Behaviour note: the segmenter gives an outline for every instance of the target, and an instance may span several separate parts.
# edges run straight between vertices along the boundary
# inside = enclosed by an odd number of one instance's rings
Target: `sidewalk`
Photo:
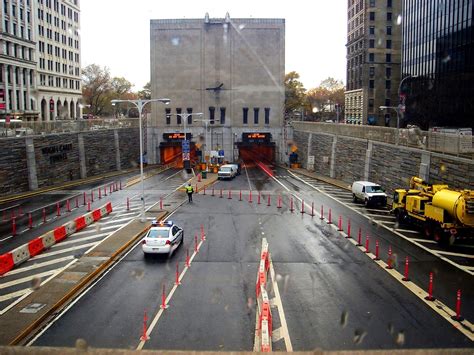
[[[87,254],[83,255],[76,263],[59,274],[53,279],[26,297],[4,314],[0,316],[0,345],[23,345],[32,331],[39,328],[50,316],[58,312],[70,303],[77,295],[98,278],[126,252],[129,248],[135,244],[150,227],[150,222],[141,223],[139,219],[135,219],[123,228],[115,232]],[[187,200],[185,192],[180,189],[166,199],[166,209],[161,210],[158,201],[146,211],[147,221],[153,219],[163,219]],[[199,182],[197,176],[192,177],[189,181],[195,188],[197,193],[217,180],[217,174],[208,174],[207,178]]]

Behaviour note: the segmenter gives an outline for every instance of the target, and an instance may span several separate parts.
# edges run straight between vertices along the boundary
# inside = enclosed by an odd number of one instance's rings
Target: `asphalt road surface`
[[[205,195],[194,196],[194,203],[184,205],[169,218],[185,229],[184,243],[171,258],[163,257],[144,258],[139,243],[122,260],[35,339],[33,346],[74,346],[77,339],[84,339],[90,346],[135,349],[139,346],[145,310],[148,318],[147,325],[154,326],[149,339],[143,349],[215,350],[237,351],[253,349],[255,325],[255,285],[262,237],[268,240],[293,350],[310,350],[317,348],[332,350],[411,348],[472,347],[472,342],[388,273],[325,222],[308,214],[298,212],[303,198],[307,204],[314,201],[332,211],[334,221],[340,215],[351,219],[353,231],[363,228],[363,234],[379,240],[384,252],[390,244],[399,258],[409,255],[412,262],[411,278],[422,288],[426,284],[429,271],[436,272],[436,297],[454,309],[455,290],[463,288],[463,315],[471,321],[473,313],[472,275],[405,240],[376,223],[368,223],[366,217],[290,175],[285,170],[277,169],[278,182],[257,168],[249,166],[237,179],[215,183],[213,197],[209,188]],[[174,288],[176,264],[182,273],[187,251],[193,257],[191,267],[183,275],[180,286]],[[195,235],[199,236],[201,223],[207,235],[197,254],[193,253]],[[160,310],[163,285],[167,296],[174,289],[169,299],[169,309]],[[290,197],[294,197],[296,212],[289,212]],[[283,196],[281,209],[275,208],[279,194]],[[249,202],[249,189],[253,190],[253,200]],[[227,198],[229,188],[232,192],[231,199]],[[261,204],[256,201],[261,192]],[[244,197],[239,202],[240,190]],[[267,206],[269,194],[271,206]]]

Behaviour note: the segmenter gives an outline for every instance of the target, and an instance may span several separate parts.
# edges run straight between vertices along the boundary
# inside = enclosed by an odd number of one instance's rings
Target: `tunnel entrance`
[[[272,140],[271,133],[242,133],[242,142],[236,143],[237,147],[239,151],[239,156],[241,160],[248,161],[259,161],[267,163],[273,163],[275,159],[275,144]]]
[[[184,133],[165,133],[163,135],[164,141],[160,143],[160,150],[161,164],[165,165],[168,164],[174,163],[177,168],[184,168],[184,159],[183,150],[182,146],[184,138]],[[189,147],[189,159],[192,167],[198,159],[196,146],[194,142],[190,142]],[[190,133],[187,133],[187,139],[191,140],[192,137]]]

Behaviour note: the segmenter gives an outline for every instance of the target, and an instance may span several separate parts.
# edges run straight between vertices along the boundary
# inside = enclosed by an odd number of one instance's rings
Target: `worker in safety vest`
[[[189,203],[193,202],[192,201],[192,195],[194,191],[193,188],[189,182],[187,186],[185,186],[186,192],[188,196]]]

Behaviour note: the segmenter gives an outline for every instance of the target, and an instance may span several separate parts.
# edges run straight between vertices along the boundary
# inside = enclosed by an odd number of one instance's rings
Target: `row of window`
[[[26,86],[27,84],[27,77],[29,77],[29,86],[33,86],[34,75],[34,71],[31,69],[24,68],[8,65],[0,64],[0,83],[4,83],[8,85],[13,83],[12,78],[12,74],[14,79],[15,84],[19,85],[21,83]],[[6,77],[4,77],[4,68],[6,71]],[[20,81],[20,77],[22,78]]]
[[[16,58],[30,61],[34,61],[34,52],[32,48],[31,48],[7,41],[5,41],[4,49],[3,53],[7,55],[7,56],[11,56]]]
[[[70,20],[74,20],[75,22],[79,22],[79,16],[78,12],[77,12],[72,9],[67,7],[63,4],[60,5],[60,11],[59,8],[59,2],[58,0],[54,0],[54,11],[61,14],[62,16],[66,16],[66,12],[67,12],[67,16]],[[38,18],[42,20],[44,20],[44,10],[42,9],[38,9]],[[52,15],[47,12],[46,13],[47,22],[51,24]],[[51,9],[51,0],[46,0],[46,7],[50,9]],[[77,6],[77,0],[73,1]],[[40,4],[43,4],[43,1],[40,0]]]
[[[11,90],[7,90],[6,93],[9,96],[5,97],[5,102],[8,102],[7,106],[7,110],[11,111],[14,110],[22,111],[27,110],[35,110],[35,103],[33,99],[30,99],[28,107],[28,94],[26,90],[21,91],[20,89],[15,91]]]
[[[40,69],[46,70],[46,63],[47,65],[47,70],[52,71],[56,71],[56,73],[61,73],[66,74],[71,76],[75,75],[76,76],[80,76],[80,68],[78,67],[74,67],[73,65],[69,65],[62,63],[62,66],[60,62],[55,62],[52,60],[47,60],[46,62],[45,58],[41,58],[39,59]],[[62,71],[61,70],[62,67]]]
[[[355,1],[353,0],[349,0],[348,5],[349,10],[348,13],[348,18],[352,18],[353,16],[364,8],[363,4],[364,0],[359,0]],[[381,0],[379,0],[379,4],[376,4],[376,0],[370,0],[369,6],[372,7],[380,6]],[[384,0],[387,8],[392,8],[392,0]]]
[[[71,89],[80,90],[80,81],[71,79],[57,77],[50,75],[40,74],[40,85],[42,86],[63,88],[67,89]]]
[[[39,40],[38,44],[39,52],[41,53],[45,53],[45,48],[48,55],[53,55],[53,47],[54,49],[54,55],[59,58],[60,56],[64,59],[68,59],[69,61],[73,61],[77,63],[79,63],[80,59],[79,53],[75,53],[72,51],[68,51],[67,49],[61,48],[57,46],[53,46],[52,44],[46,43],[46,49],[45,46],[45,42]]]
[[[369,13],[369,20],[371,21],[375,21],[375,17],[376,13],[371,11]],[[391,22],[392,20],[392,14],[391,12],[387,12],[386,15],[386,20],[387,22]]]
[[[68,37],[64,34],[62,35],[58,32],[54,31],[54,40],[59,43],[60,42],[65,45],[69,45],[69,47],[74,47],[75,49],[79,49],[79,40]],[[48,28],[46,30],[46,37],[51,40],[53,39],[53,30]],[[39,35],[44,37],[45,35],[44,26],[40,25],[38,25],[38,33]]]
[[[23,26],[19,26],[19,33],[18,30],[18,26],[16,22],[9,23],[11,22],[5,18],[4,23],[4,31],[16,37],[19,37],[23,39],[32,40],[32,33],[30,28],[27,28],[26,34],[25,31],[25,27]],[[11,23],[11,28],[10,26]]]
[[[13,5],[12,3],[11,10],[10,14],[8,10],[9,9],[8,2],[8,0],[4,0],[4,8],[3,6],[5,16],[10,16],[14,18],[18,17],[17,16],[17,7],[14,3]],[[31,18],[31,14],[29,10],[25,11],[21,6],[18,12],[20,20],[21,21],[22,21],[26,18],[26,22],[30,24]],[[25,15],[26,12],[26,16]]]
[[[165,108],[165,116],[166,124],[169,125],[171,124],[171,117],[175,115],[176,117],[176,124],[181,126],[183,119],[187,119],[187,124],[191,125],[193,121],[192,114],[193,111],[191,107],[186,109],[186,114],[182,113],[182,108],[176,108],[176,113],[172,115],[171,108]],[[219,123],[224,126],[226,119],[226,107],[221,107],[217,108],[212,106],[209,109],[209,118],[210,124],[215,124],[216,118],[216,111],[220,113],[219,119]],[[242,120],[243,124],[248,124],[249,118],[249,108],[245,107],[242,110]],[[253,108],[253,124],[259,124],[259,118],[260,108]],[[269,126],[270,122],[270,108],[264,108],[264,124]]]

